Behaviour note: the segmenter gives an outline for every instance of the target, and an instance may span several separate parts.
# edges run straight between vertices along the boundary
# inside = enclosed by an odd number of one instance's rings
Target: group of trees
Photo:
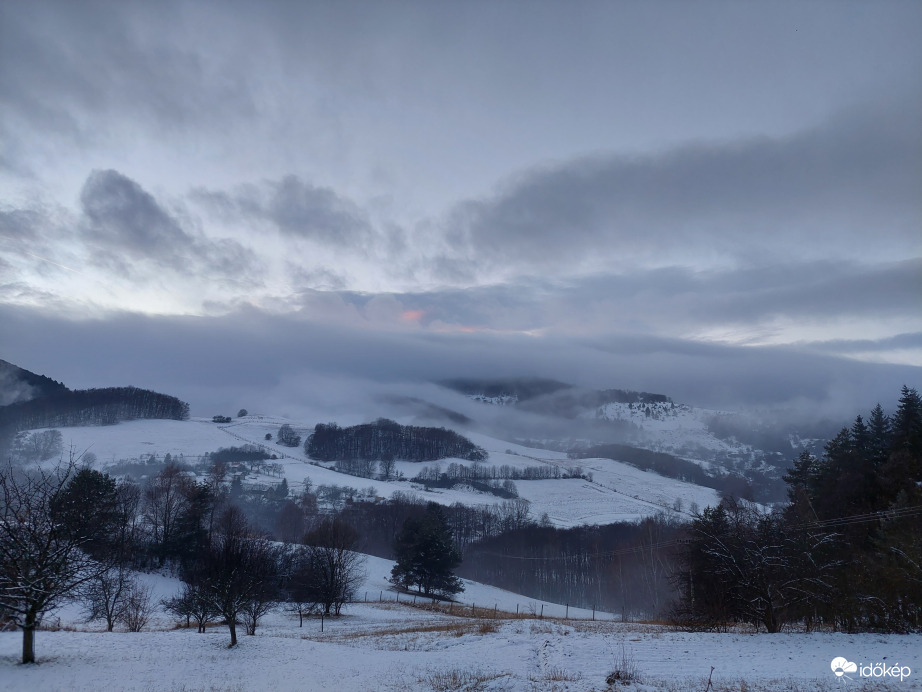
[[[486,453],[466,438],[454,431],[443,428],[404,426],[390,420],[381,418],[371,423],[342,428],[334,423],[317,425],[305,443],[305,451],[310,458],[321,461],[333,461],[362,459],[379,460],[433,461],[444,458],[458,458],[473,461],[486,459]]]
[[[44,614],[68,598],[82,601],[88,618],[104,620],[110,632],[117,623],[134,632],[143,627],[152,610],[151,592],[138,581],[136,570],[156,565],[177,570],[184,583],[183,591],[164,605],[186,620],[195,620],[201,632],[214,617],[226,622],[235,645],[237,623],[244,623],[248,634],[254,634],[259,619],[276,603],[297,601],[299,613],[315,608],[338,614],[343,604],[352,598],[361,574],[361,557],[356,551],[358,532],[337,517],[319,518],[309,530],[291,536],[294,545],[280,545],[251,523],[216,474],[201,482],[172,463],[143,485],[116,479],[70,460],[50,470],[9,465],[0,470],[0,617],[23,630],[22,662],[35,661],[34,634]]]
[[[91,425],[107,425],[127,420],[144,419],[163,419],[184,420],[189,418],[189,405],[175,397],[135,387],[114,387],[88,390],[59,390],[45,396],[0,407],[0,426],[20,430],[28,429]]]
[[[119,596],[111,595],[109,573],[124,563],[133,530],[133,518],[139,496],[135,488],[120,485],[110,478],[90,469],[79,469],[73,459],[50,470],[35,468],[27,471],[9,464],[0,471],[0,616],[8,619],[23,631],[22,662],[27,663],[35,661],[34,635],[43,615],[66,599],[82,592],[87,595],[88,608],[111,620],[144,616],[143,595],[133,580],[125,578],[117,587]],[[123,607],[120,602],[135,599]]]
[[[693,625],[710,626],[739,620],[762,625],[769,631],[778,631],[787,623],[823,624],[846,630],[917,631],[922,627],[922,403],[916,390],[904,386],[896,413],[891,418],[877,405],[866,422],[861,416],[827,443],[821,458],[803,452],[786,476],[790,503],[768,514],[752,506],[731,501],[706,510],[690,526],[676,578],[681,594],[677,612],[681,619]]]
[[[301,436],[296,433],[290,424],[285,423],[281,426],[277,435],[277,444],[279,444],[290,447],[298,447],[301,443]]]
[[[22,463],[38,462],[61,456],[63,449],[63,435],[59,430],[55,429],[30,432],[21,432],[16,435],[11,446],[10,455],[15,462]]]
[[[425,512],[427,503],[422,497],[413,493],[395,492],[387,502],[369,502],[355,501],[345,504],[338,514],[358,531],[362,538],[363,552],[390,559],[394,557],[394,542],[403,524],[409,520],[420,519]],[[468,505],[457,502],[442,508],[457,550],[463,555],[470,545],[483,539],[535,523],[530,513],[530,502],[519,498],[492,504]]]
[[[433,467],[426,466],[422,467],[414,479],[422,482],[444,480],[500,480],[504,479],[513,480],[556,480],[570,478],[583,478],[583,467],[576,466],[562,470],[557,464],[547,464],[536,466],[518,467],[506,464],[500,465],[493,465],[474,463],[469,466],[455,462],[451,462],[444,467],[437,465]]]
[[[545,522],[525,521],[513,529],[499,532],[467,546],[458,573],[463,577],[497,586],[532,598],[621,613],[623,618],[665,616],[675,592],[669,578],[674,566],[675,542],[683,527],[673,516],[663,513],[637,522],[624,522],[605,525],[556,528]]]

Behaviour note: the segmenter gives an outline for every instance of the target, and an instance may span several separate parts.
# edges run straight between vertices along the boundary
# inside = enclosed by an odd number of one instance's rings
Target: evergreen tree
[[[424,595],[452,595],[464,590],[462,581],[452,573],[461,562],[461,557],[455,546],[451,530],[441,505],[429,502],[422,517],[410,517],[404,523],[395,542],[396,565],[392,570],[391,582],[406,588],[416,587]]]
[[[869,450],[875,468],[879,468],[885,461],[888,455],[891,442],[891,422],[889,416],[885,415],[879,403],[872,410],[868,420]]]

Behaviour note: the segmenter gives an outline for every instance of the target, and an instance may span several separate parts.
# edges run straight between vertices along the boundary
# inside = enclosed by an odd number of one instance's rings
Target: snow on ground
[[[502,503],[503,499],[491,494],[461,488],[425,490],[408,482],[384,481],[345,475],[324,466],[310,463],[301,447],[291,448],[277,445],[274,440],[281,425],[287,423],[305,438],[313,426],[283,418],[251,414],[228,424],[216,424],[204,419],[185,421],[144,420],[120,423],[116,425],[63,428],[65,442],[79,451],[88,449],[96,454],[101,469],[118,460],[156,454],[161,460],[166,453],[191,461],[222,447],[255,444],[276,455],[291,488],[296,491],[307,478],[315,485],[344,485],[362,489],[373,488],[377,495],[386,498],[397,492],[414,492],[424,499],[447,505],[457,502],[472,505]],[[537,518],[547,513],[553,525],[560,527],[634,520],[673,508],[680,500],[681,511],[687,513],[693,504],[702,509],[719,501],[716,491],[637,469],[627,464],[604,459],[568,459],[564,453],[531,448],[479,434],[464,433],[490,454],[485,465],[523,467],[546,465],[559,467],[562,473],[577,465],[592,476],[592,480],[566,479],[515,482],[520,496],[530,501],[532,515]],[[406,479],[415,476],[423,466],[446,465],[453,462],[469,465],[473,462],[455,459],[426,463],[398,462],[397,469]],[[280,477],[259,476],[255,482],[279,483]],[[264,440],[267,433],[272,434],[272,441]]]
[[[40,631],[36,637],[37,665],[19,666],[20,633],[0,632],[0,691],[61,692],[148,692],[351,691],[499,690],[588,692],[606,690],[704,690],[712,665],[718,690],[919,690],[922,666],[922,635],[777,634],[676,632],[660,625],[591,620],[587,612],[570,610],[570,619],[550,618],[547,606],[544,617],[469,617],[464,606],[455,605],[452,615],[412,606],[403,595],[401,602],[347,604],[341,617],[324,619],[310,618],[299,628],[297,616],[279,609],[267,615],[254,637],[240,635],[238,648],[229,650],[227,628],[216,624],[204,634],[178,628],[162,613],[152,621],[151,631],[139,633],[107,633],[60,613],[61,623],[81,631]],[[829,662],[840,655],[861,665],[876,662],[909,667],[909,678],[865,686],[836,678]],[[490,607],[491,601],[509,612],[525,598],[468,581],[462,601]],[[369,557],[364,592],[380,586],[387,601],[386,578],[392,562]],[[641,683],[608,688],[605,677],[626,660],[635,668]],[[164,577],[145,575],[166,596],[179,582]]]
[[[215,451],[220,447],[232,444],[228,436],[216,424],[199,420],[182,421],[166,420],[136,420],[106,426],[60,427],[65,449],[72,448],[78,455],[88,451],[96,455],[99,464],[108,465],[121,459],[136,459],[143,455],[155,454],[161,459],[168,453],[175,457],[182,454],[188,459]]]
[[[600,419],[626,421],[636,424],[645,434],[648,447],[655,450],[674,453],[707,466],[711,465],[705,460],[717,454],[725,454],[733,457],[748,458],[753,451],[751,446],[718,438],[708,429],[707,420],[723,412],[682,405],[659,403],[639,404],[610,403],[598,408],[592,415]]]

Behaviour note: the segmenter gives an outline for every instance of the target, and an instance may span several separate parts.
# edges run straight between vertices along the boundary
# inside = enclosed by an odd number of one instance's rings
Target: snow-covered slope
[[[98,467],[104,469],[120,459],[134,459],[155,454],[161,461],[167,453],[193,463],[203,455],[222,447],[245,444],[259,445],[276,456],[290,487],[297,488],[308,478],[315,485],[348,485],[388,498],[396,491],[419,493],[425,499],[448,505],[457,502],[468,504],[496,504],[505,501],[495,495],[458,488],[428,491],[407,481],[385,481],[345,475],[325,466],[311,463],[301,447],[289,448],[265,440],[266,433],[276,435],[280,426],[286,422],[303,436],[310,432],[312,424],[275,417],[255,415],[237,419],[229,424],[217,424],[204,420],[176,421],[145,420],[106,426],[64,428],[64,440],[78,451],[89,450],[96,454]],[[563,473],[572,466],[581,466],[586,479],[516,481],[519,496],[530,501],[532,515],[537,518],[546,513],[553,524],[562,527],[633,520],[662,511],[687,511],[694,506],[702,508],[719,500],[714,490],[644,472],[626,464],[604,459],[569,460],[564,453],[526,447],[483,435],[468,433],[470,438],[489,453],[488,465],[522,468],[532,466],[558,466]],[[415,477],[423,465],[409,462],[398,462],[397,469],[406,478]],[[253,479],[272,484],[280,482],[278,475]],[[448,459],[440,464],[470,462]]]
[[[362,602],[345,605],[342,617],[325,619],[309,618],[301,628],[297,616],[279,608],[266,615],[255,636],[240,636],[238,646],[229,650],[227,628],[214,623],[203,635],[193,629],[175,629],[175,623],[161,611],[145,633],[101,632],[96,625],[82,622],[73,610],[59,614],[62,630],[37,632],[36,640],[37,666],[17,664],[22,639],[20,632],[0,632],[0,690],[43,692],[192,692],[285,691],[322,692],[465,690],[587,692],[618,688],[658,692],[705,689],[710,673],[715,690],[748,689],[764,691],[813,690],[824,692],[847,688],[897,691],[922,689],[917,678],[922,667],[922,635],[841,634],[828,632],[765,634],[743,632],[689,633],[654,624],[613,622],[609,616],[571,609],[566,620],[564,607],[545,606],[544,618],[538,618],[541,603],[467,581],[463,606],[456,605],[451,615],[391,600],[382,583],[391,563],[369,557],[366,584],[359,595]],[[829,662],[840,655],[860,665],[883,662],[910,672],[905,679],[841,680],[834,675]],[[626,661],[637,672],[634,685],[610,687],[605,678]],[[146,574],[160,597],[179,587],[178,581]],[[507,617],[501,612],[514,613],[516,604],[524,618]],[[478,605],[478,618],[470,618],[469,604]],[[498,619],[489,611],[496,604]]]
[[[640,446],[656,451],[669,453],[708,466],[715,462],[720,466],[730,459],[746,463],[753,459],[755,451],[751,446],[717,437],[708,428],[707,421],[722,412],[669,402],[654,402],[642,404],[608,403],[584,415],[603,420],[628,422],[636,426],[640,434]]]

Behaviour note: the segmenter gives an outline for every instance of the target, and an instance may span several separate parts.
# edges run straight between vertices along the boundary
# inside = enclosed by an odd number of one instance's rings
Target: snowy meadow
[[[827,632],[766,634],[740,630],[723,633],[690,633],[661,624],[618,621],[610,614],[590,612],[530,599],[466,580],[464,593],[450,606],[416,599],[389,590],[390,561],[368,556],[358,603],[347,604],[339,618],[308,617],[300,628],[297,614],[279,608],[268,614],[254,636],[241,636],[237,647],[229,649],[227,628],[215,622],[201,635],[158,609],[145,632],[105,632],[102,622],[86,622],[74,603],[49,616],[36,636],[38,664],[19,665],[20,632],[0,632],[0,690],[134,692],[248,692],[252,690],[354,691],[501,690],[586,692],[608,690],[685,691],[710,689],[724,691],[922,690],[918,678],[922,635],[847,634]],[[860,666],[878,663],[912,669],[905,679],[862,678]],[[158,575],[142,575],[157,599],[171,595],[181,587],[178,580]],[[858,671],[837,677],[829,665],[838,656],[856,663]]]

